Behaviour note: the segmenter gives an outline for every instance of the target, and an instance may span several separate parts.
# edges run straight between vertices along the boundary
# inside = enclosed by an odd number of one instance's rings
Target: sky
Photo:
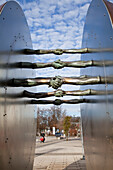
[[[81,48],[82,41],[82,37],[86,14],[89,6],[91,2],[91,0],[17,0],[17,1],[21,6],[24,11],[30,30],[34,49],[54,49],[59,48],[63,49],[76,48]],[[60,75],[66,77],[76,76],[80,76],[80,69],[76,68],[65,68],[58,70],[51,68],[46,68],[42,69],[37,69],[36,72],[36,76],[39,77],[53,77],[57,75]],[[56,55],[48,54],[50,55],[46,55],[36,56],[34,62],[52,62],[58,59],[60,59],[63,61],[75,61],[80,60],[80,55],[77,54],[75,55],[64,54],[60,56]],[[68,105],[62,104],[62,108],[67,110],[67,114],[76,116],[80,115],[80,106],[79,104],[75,105]],[[75,90],[79,90],[80,86],[70,85],[64,85],[63,84],[62,89],[68,91]],[[37,92],[41,92],[54,91],[52,88],[48,88],[48,87],[49,86],[46,85],[42,86],[38,86],[37,88]],[[61,99],[75,99],[79,98],[77,97],[66,96]],[[1,4],[7,1],[8,0],[0,0],[0,4]],[[47,106],[49,105],[43,106],[42,105],[39,107],[50,107],[51,105]],[[48,99],[57,99],[54,97],[50,98]],[[113,0],[110,1],[113,2]]]

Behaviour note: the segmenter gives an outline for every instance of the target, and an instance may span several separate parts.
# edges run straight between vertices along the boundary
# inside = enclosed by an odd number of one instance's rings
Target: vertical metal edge
[[[0,5],[0,15],[2,13],[3,9],[5,6],[7,2],[2,5]]]
[[[113,3],[106,1],[108,0],[103,0],[103,2],[109,14],[109,15],[111,21],[112,27],[113,29]]]

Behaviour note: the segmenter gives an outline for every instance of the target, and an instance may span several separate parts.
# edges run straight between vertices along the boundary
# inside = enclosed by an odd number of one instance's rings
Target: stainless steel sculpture
[[[103,65],[107,66],[111,66],[113,65],[113,61],[112,60],[104,61],[105,62],[96,60],[92,61],[94,60],[85,61],[81,61],[67,62],[62,61],[59,59],[53,62],[47,63],[35,63],[25,62],[21,62],[10,64],[4,64],[0,65],[0,68],[22,68],[26,69],[27,68],[32,69],[36,69],[49,67],[53,67],[55,69],[61,69],[65,67],[83,68],[96,66],[99,67],[103,67]]]
[[[8,98],[27,98],[25,97],[30,98],[37,98],[35,99],[44,98],[51,97],[53,96],[58,97],[62,97],[67,95],[76,96],[82,96],[97,95],[104,95],[106,94],[106,91],[98,90],[89,89],[83,90],[66,91],[65,91],[61,89],[58,89],[58,90],[51,92],[40,92],[36,93],[35,91],[35,93],[25,90],[23,92],[19,93],[12,93],[14,94],[7,93],[5,96]],[[112,95],[113,95],[113,90],[109,90],[108,92],[107,90],[107,94]],[[4,93],[3,95],[1,92],[0,97],[4,97]]]
[[[40,78],[35,78],[19,79],[14,79],[14,78],[10,80],[5,81],[1,81],[0,84],[2,86],[6,85],[4,86],[17,87],[30,87],[35,86],[42,85],[46,84],[55,89],[57,89],[63,85],[61,84],[65,84],[80,85],[101,84],[105,84],[107,80],[108,85],[109,84],[113,84],[113,76],[105,77],[98,76],[94,77],[83,75],[84,76],[76,77],[65,77],[57,76],[50,78],[52,77],[44,78],[46,77]]]
[[[107,52],[113,52],[113,48],[82,48],[80,49],[57,49],[47,50],[39,49],[35,50],[31,49],[25,49],[21,51],[23,55],[24,54],[30,55],[33,54],[38,54],[36,55],[45,54],[51,54],[62,55],[63,53],[70,54],[76,54],[81,53],[79,54],[90,53]]]
[[[0,170],[32,170],[35,144],[35,132],[36,128],[35,119],[35,108],[36,104],[49,104],[60,105],[64,103],[71,104],[75,104],[82,103],[81,108],[82,114],[83,132],[85,153],[87,164],[87,170],[101,170],[106,169],[113,170],[113,154],[112,150],[113,140],[113,105],[113,61],[112,57],[113,53],[113,45],[112,41],[113,33],[113,4],[108,2],[105,0],[93,0],[89,8],[84,30],[82,48],[80,49],[51,49],[47,50],[41,49],[33,50],[29,31],[27,23],[21,7],[16,2],[12,1],[6,3],[0,6],[0,88],[0,135],[1,133],[0,142],[0,147],[4,148],[0,152]],[[60,69],[64,67],[68,67],[85,68],[85,70],[81,69],[81,77],[60,77],[62,76],[49,77],[35,78],[35,69],[40,68],[44,68],[46,67],[52,67],[56,69]],[[66,62],[61,61],[60,59],[51,63],[34,63],[34,54],[40,55],[49,54],[62,55],[63,53],[70,54],[74,54],[78,53],[82,54],[82,61]],[[36,99],[53,96],[62,97],[66,95],[79,96],[85,96],[85,98],[68,100],[62,100],[58,99],[54,100],[36,100]],[[35,86],[41,85],[46,84],[57,90],[58,91],[51,92],[35,93]],[[81,90],[69,91],[64,91],[58,88],[63,84],[81,85]],[[83,86],[87,84],[87,89]],[[86,54],[90,52],[90,56]],[[30,92],[31,88],[33,92]]]
[[[113,95],[109,95],[108,91],[113,90],[113,86],[112,84],[108,84],[107,80],[104,85],[93,85],[93,89],[101,91],[101,90],[105,92],[105,95],[101,96],[89,96],[85,97],[85,99],[90,100],[95,100],[96,102],[95,103],[91,103],[81,104],[82,119],[83,127],[84,145],[87,168],[89,170],[93,169],[94,170],[112,170],[113,168]],[[87,46],[87,48],[113,48],[113,4],[105,0],[93,0],[90,6],[88,11],[84,29],[82,47],[83,48]],[[113,74],[113,66],[107,67],[105,63],[107,59],[108,60],[112,60],[113,62],[113,52],[105,52],[101,53],[94,53],[90,55],[85,54],[82,54],[82,60],[98,60],[103,62],[103,68],[101,67],[95,67],[87,68],[83,70],[81,68],[81,75],[86,74],[90,76],[95,76],[99,75],[103,77],[108,77]],[[83,90],[86,88],[83,86],[81,86],[81,90]],[[88,88],[92,88],[91,84],[90,86],[89,84]],[[103,100],[103,103],[99,102],[99,100]]]
[[[13,99],[9,99],[6,97],[8,93],[12,94],[17,93],[21,93],[24,89],[28,90],[28,88],[24,88],[20,87],[19,88],[13,87],[0,86],[0,93],[4,94],[4,97],[0,98],[0,170],[32,170],[34,156],[36,127],[34,113],[35,115],[35,105],[30,105],[26,106],[24,103],[20,105],[18,104],[15,105],[13,102],[17,102],[19,100],[15,98]],[[17,54],[12,54],[12,51],[20,50],[24,48],[32,48],[32,44],[31,40],[28,26],[23,12],[21,8],[17,3],[13,1],[9,1],[0,7],[0,65],[8,64],[18,62],[24,62],[28,61],[30,62],[34,62],[34,56],[29,56]],[[31,70],[0,68],[0,80],[6,81],[13,78],[28,78],[28,76],[35,76],[35,71]],[[13,104],[9,106],[8,102],[12,102]],[[31,89],[35,92],[35,87]],[[4,51],[4,53],[1,52]],[[21,100],[22,103],[22,99]]]

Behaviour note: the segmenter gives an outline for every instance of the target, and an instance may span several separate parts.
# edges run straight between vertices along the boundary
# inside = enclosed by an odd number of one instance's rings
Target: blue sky
[[[83,29],[85,21],[87,10],[90,4],[91,0],[17,0],[17,1],[21,6],[24,11],[25,15],[27,19],[30,30],[34,49],[41,49],[70,48],[81,48],[82,38]],[[52,68],[45,68],[43,69],[38,69],[36,73],[37,77],[42,77],[59,75],[64,76],[79,76],[80,74],[80,70],[75,68],[64,68],[60,70],[56,70]],[[75,61],[80,60],[80,55],[64,55],[60,56],[54,55],[43,55],[35,58],[35,62],[51,62],[60,58],[61,60],[66,61]],[[67,109],[67,113],[69,114],[78,115],[80,114],[80,105],[62,105],[63,108]],[[53,91],[53,89],[46,86],[39,86],[37,89],[38,92]],[[78,90],[80,86],[71,86],[63,85],[62,88],[64,90]],[[65,97],[62,99],[71,99],[76,97]],[[7,1],[5,0],[1,0],[0,2],[1,4]],[[50,99],[54,99],[56,98],[52,98]],[[47,107],[49,106],[44,106]]]

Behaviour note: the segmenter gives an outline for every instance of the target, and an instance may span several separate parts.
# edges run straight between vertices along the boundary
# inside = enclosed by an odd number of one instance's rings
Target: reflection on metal
[[[113,95],[108,95],[108,92],[113,90],[113,84],[109,85],[107,81],[106,81],[105,85],[93,85],[93,88],[90,84],[87,88],[94,89],[100,91],[102,90],[106,92],[106,94],[102,96],[101,95],[97,96],[96,95],[92,96],[85,96],[86,99],[89,100],[89,103],[81,104],[81,113],[83,129],[84,148],[87,168],[87,170],[113,170]],[[92,0],[90,7],[89,7],[86,19],[83,36],[82,48],[88,47],[89,48],[113,48],[113,4],[105,0]],[[108,77],[113,74],[113,66],[107,68],[104,63],[102,67],[90,67],[86,69],[81,69],[81,75],[85,74],[92,76],[99,75],[102,77]],[[99,60],[103,61],[110,60],[113,62],[113,51],[105,52],[100,53],[94,53],[90,55],[88,54],[82,54],[81,59],[94,60]],[[85,86],[81,86],[80,89],[85,90]]]
[[[36,105],[27,105],[27,108],[24,103],[21,105],[17,104],[13,103],[18,101],[19,100],[22,102],[23,99],[7,99],[7,94],[11,94],[20,93],[26,90],[22,87],[14,88],[4,86],[0,86],[0,94],[4,94],[4,98],[0,98],[0,170],[31,170],[33,166],[33,162],[35,149],[36,129],[35,115],[36,111]],[[32,48],[32,44],[29,30],[24,14],[20,6],[14,1],[7,1],[2,7],[2,12],[0,16],[0,66],[5,65],[10,65],[11,63],[24,62],[28,61],[32,63],[34,60],[34,56],[31,56],[12,53],[11,51],[19,51],[25,48]],[[36,77],[34,70],[10,69],[4,68],[6,69],[0,69],[0,80],[6,81],[10,79],[16,78],[18,79],[27,78],[29,74],[30,77]],[[32,92],[36,91],[35,87],[33,87]],[[8,104],[8,102],[12,103],[14,104]],[[28,88],[25,89],[28,90]]]
[[[61,55],[65,53],[68,54],[76,54],[81,53],[79,54],[90,53],[107,52],[113,52],[113,48],[94,48],[96,49],[92,48],[82,48],[80,49],[51,49],[47,50],[39,49],[35,50],[31,49],[26,49],[22,50],[22,53],[25,54],[29,55],[34,54],[38,55],[47,54],[52,54]]]
[[[75,77],[66,77],[56,76],[52,78],[35,78],[19,79],[13,79],[6,81],[2,81],[1,80],[0,85],[5,86],[18,87],[22,86],[24,87],[28,87],[42,85],[46,84],[55,89],[58,89],[63,84],[81,85],[98,84],[105,84],[107,82],[109,84],[113,84],[113,76],[106,77],[96,76],[98,77],[94,77],[83,75],[85,76]]]
[[[49,104],[60,105],[64,103],[67,104],[75,104],[86,103],[81,106],[82,114],[83,133],[84,137],[85,154],[87,163],[87,170],[102,170],[104,169],[113,170],[113,146],[113,105],[113,82],[113,45],[112,41],[113,33],[113,11],[113,4],[104,0],[93,0],[90,7],[88,14],[83,36],[83,44],[81,49],[56,49],[42,50],[44,49],[33,50],[28,27],[25,17],[19,5],[15,2],[11,1],[6,3],[2,6],[0,6],[0,57],[0,128],[0,146],[4,149],[0,151],[0,170],[14,170],[16,166],[16,170],[32,170],[33,158],[35,146],[35,120],[34,116],[36,104]],[[71,77],[63,77],[59,76],[43,78],[27,78],[30,77],[35,77],[35,71],[27,69],[25,70],[21,68],[30,68],[34,69],[39,68],[44,68],[47,67],[52,67],[56,69],[60,69],[66,67],[84,68],[89,67],[80,74],[85,74],[89,76]],[[82,54],[82,59],[86,58],[89,61],[84,61],[64,62],[59,60],[49,63],[34,63],[34,54],[38,55],[45,54],[52,54],[61,55],[65,53],[68,54],[74,54],[78,53]],[[57,89],[63,85],[61,84],[84,85],[94,85],[92,90],[92,86],[88,86],[89,89],[85,90],[83,85],[81,86],[81,90],[69,91],[58,90],[54,92],[40,93],[35,93],[36,90],[34,86],[42,85],[46,84],[55,89]],[[66,95],[79,96],[86,96],[85,99],[59,100],[61,99],[51,100],[32,100],[28,98],[41,98],[54,96],[58,97],[62,97]],[[32,92],[29,92],[29,89],[24,87],[32,87]]]
[[[111,60],[107,61],[108,60],[104,61],[99,60],[101,61],[96,60],[98,61],[94,60],[84,61],[82,61],[66,62],[62,61],[59,59],[53,62],[47,63],[37,63],[23,62],[8,64],[5,65],[5,64],[0,65],[0,68],[5,68],[3,69],[10,68],[26,68],[37,69],[41,68],[52,67],[56,69],[60,69],[66,67],[82,68],[90,67],[92,66],[96,66],[101,67],[105,65],[106,66],[113,66],[113,62],[112,60],[110,61]]]
[[[51,92],[43,92],[35,93],[24,90],[23,92],[14,94],[9,94],[7,93],[6,95],[2,94],[0,94],[0,97],[15,98],[25,98],[23,97],[32,98],[38,98],[36,99],[50,97],[54,96],[57,97],[62,97],[67,95],[76,96],[82,96],[97,95],[106,95],[106,91],[102,91],[90,89],[84,90],[67,91],[66,91],[59,89],[57,91]],[[111,91],[107,91],[107,95],[112,95],[113,93],[112,89]]]

